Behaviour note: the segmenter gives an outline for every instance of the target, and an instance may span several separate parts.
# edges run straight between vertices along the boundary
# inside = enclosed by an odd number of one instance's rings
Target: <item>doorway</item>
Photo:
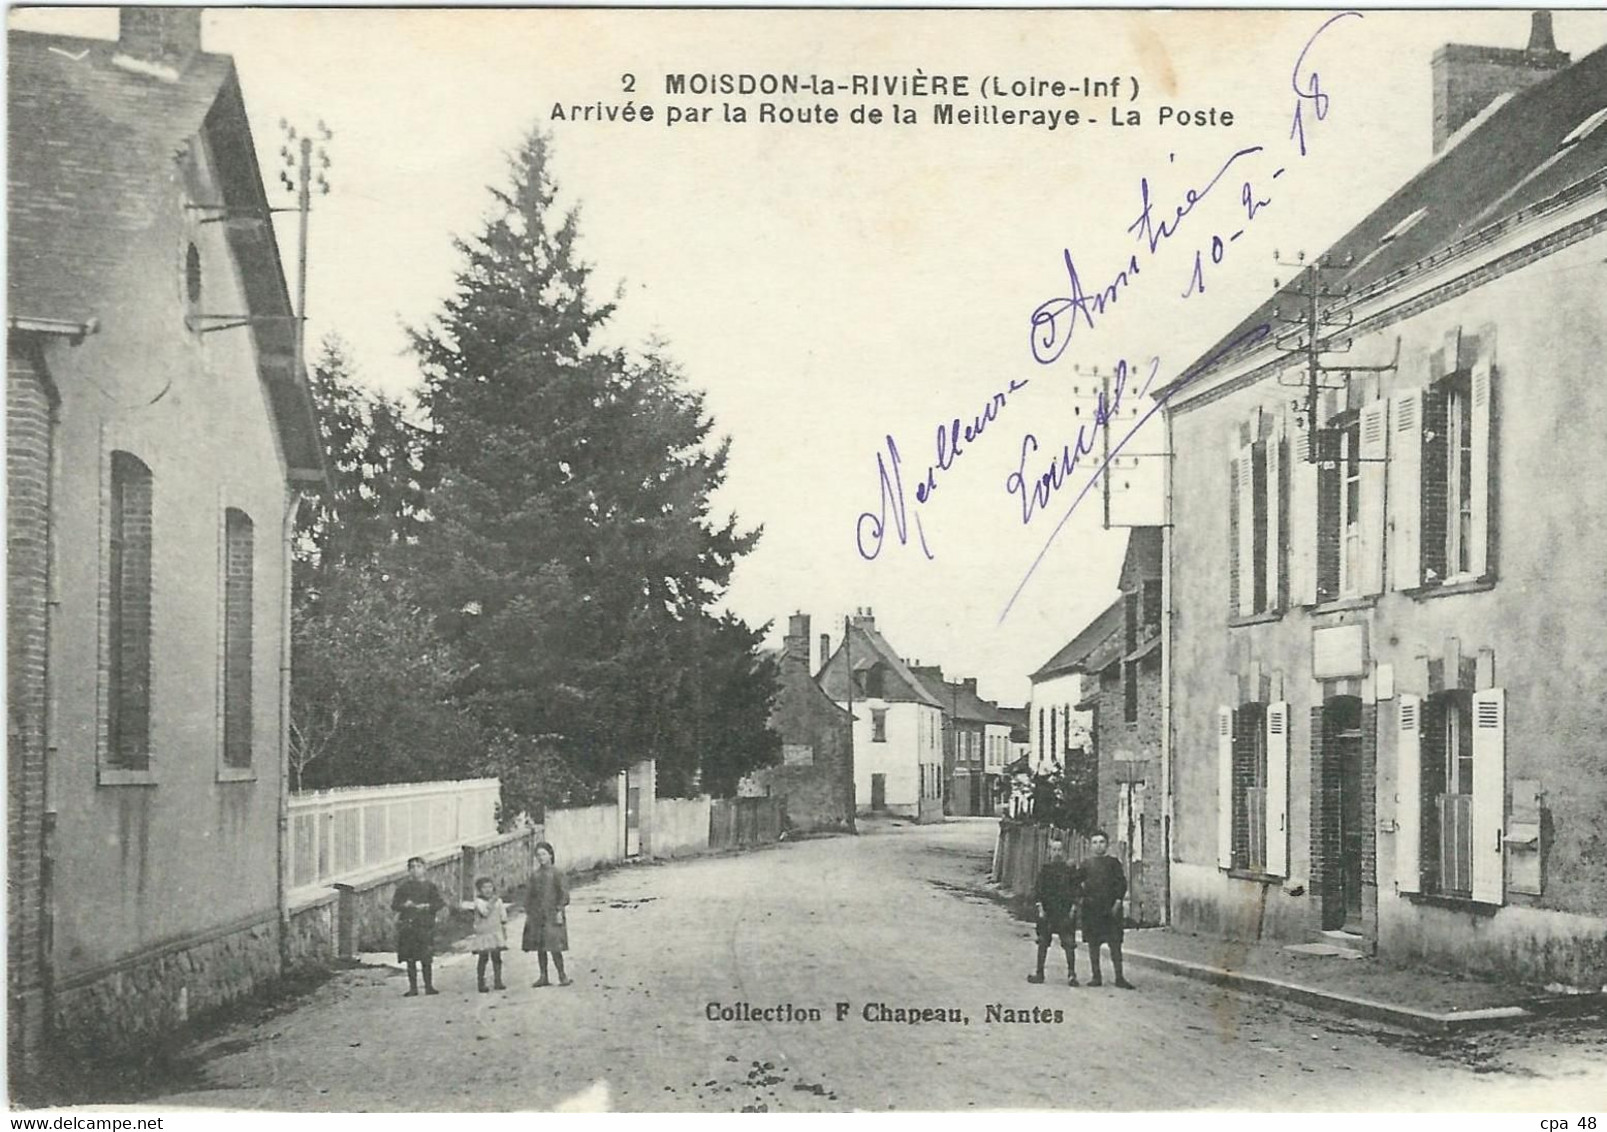
[[[625,851],[627,857],[639,856],[641,849],[641,787],[633,782],[627,776],[626,807],[626,844]]]
[[[1324,814],[1335,833],[1323,848],[1328,859],[1324,862],[1329,879],[1324,887],[1322,924],[1325,929],[1342,929],[1360,934],[1363,930],[1363,889],[1369,831],[1374,805],[1367,791],[1366,747],[1360,699],[1348,696],[1330,698],[1324,706]]]
[[[871,775],[871,808],[875,811],[880,811],[886,808],[885,791],[885,774],[875,773]]]

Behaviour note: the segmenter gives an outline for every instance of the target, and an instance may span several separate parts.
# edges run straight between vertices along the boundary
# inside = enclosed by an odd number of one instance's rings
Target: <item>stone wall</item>
[[[339,891],[330,889],[309,899],[292,906],[289,912],[284,952],[288,972],[300,972],[332,968],[338,956],[338,915]]]
[[[57,1050],[73,1058],[97,1058],[130,1052],[151,1039],[177,1031],[190,1021],[261,990],[280,977],[280,962],[277,916],[271,912],[254,923],[131,958],[112,968],[55,989],[52,1018]]]

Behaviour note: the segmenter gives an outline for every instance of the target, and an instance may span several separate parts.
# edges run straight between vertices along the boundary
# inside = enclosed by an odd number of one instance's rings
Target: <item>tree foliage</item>
[[[545,137],[534,133],[512,159],[509,188],[493,191],[494,212],[478,236],[458,243],[464,262],[436,320],[413,336],[425,380],[419,399],[432,424],[422,455],[432,477],[430,521],[419,530],[415,578],[442,634],[464,663],[454,696],[487,728],[558,753],[570,773],[600,781],[640,757],[660,757],[662,780],[690,786],[709,751],[723,781],[746,763],[764,760],[769,742],[752,706],[774,691],[774,671],[755,664],[753,634],[733,618],[716,619],[710,609],[758,535],[712,515],[710,498],[725,477],[729,441],[717,440],[701,398],[659,348],[637,355],[597,343],[615,307],[590,296],[590,268],[577,258],[578,214],[558,210]]]

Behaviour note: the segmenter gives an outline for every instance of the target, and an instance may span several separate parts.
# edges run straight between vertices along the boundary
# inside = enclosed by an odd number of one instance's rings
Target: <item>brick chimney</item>
[[[814,672],[818,672],[825,667],[831,656],[831,639],[830,634],[822,633],[819,638],[820,653],[818,662],[814,667]]]
[[[1431,66],[1433,93],[1433,152],[1440,153],[1449,138],[1501,96],[1517,93],[1543,81],[1570,64],[1570,54],[1558,50],[1553,37],[1551,13],[1542,9],[1532,13],[1530,38],[1526,49],[1454,44],[1447,44],[1434,53]]]
[[[852,619],[852,626],[869,631],[875,631],[875,624],[873,612],[869,606],[862,609],[857,609]]]
[[[118,52],[138,61],[181,70],[192,56],[201,51],[201,18],[203,9],[199,7],[124,7],[119,10]]]
[[[977,695],[978,680],[975,676],[962,679],[961,684],[965,690],[974,696]]]
[[[811,620],[809,614],[795,613],[789,619],[789,629],[783,641],[783,656],[787,661],[799,663],[808,669],[810,658],[809,650],[811,631]]]

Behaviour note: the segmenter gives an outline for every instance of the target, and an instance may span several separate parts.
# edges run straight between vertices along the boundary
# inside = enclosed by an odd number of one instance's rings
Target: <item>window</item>
[[[1230,617],[1245,617],[1278,610],[1282,597],[1284,540],[1282,534],[1285,505],[1284,472],[1284,423],[1279,416],[1268,431],[1259,420],[1248,431],[1265,433],[1260,438],[1236,448],[1230,463],[1229,506],[1229,573]],[[1155,624],[1159,617],[1159,587],[1157,582]]]
[[[253,591],[254,559],[254,530],[250,517],[242,511],[230,507],[225,517],[224,640],[223,714],[224,718],[224,764],[231,768],[249,768],[252,763]]]
[[[1140,617],[1140,594],[1137,590],[1128,592],[1123,595],[1124,607],[1125,651],[1130,652],[1136,648],[1138,641]]]
[[[1464,380],[1456,380],[1448,388],[1446,454],[1447,484],[1446,488],[1447,510],[1445,560],[1451,575],[1467,575],[1471,572],[1472,520],[1472,402],[1470,384]]]
[[[1425,876],[1431,891],[1470,898],[1472,890],[1473,719],[1471,698],[1465,693],[1453,692],[1430,698],[1424,706],[1422,767],[1423,773]]]
[[[881,664],[875,664],[864,673],[863,680],[865,695],[870,698],[885,698],[885,672]]]
[[[1123,663],[1124,722],[1135,723],[1138,717],[1138,660],[1128,660]]]
[[[1045,743],[1045,710],[1041,707],[1038,713],[1038,742],[1040,760],[1047,749]]]
[[[152,477],[149,467],[127,452],[113,452],[111,458],[111,490],[108,552],[107,685],[107,764],[116,770],[148,771],[150,756],[152,589]]]
[[[1055,709],[1050,709],[1049,730],[1050,744],[1048,750],[1049,756],[1058,758],[1060,748],[1057,742],[1057,728],[1059,712]]]
[[[201,301],[202,295],[202,267],[200,255],[195,244],[191,243],[187,246],[185,268],[185,295],[192,313]]]
[[[1267,800],[1268,763],[1264,704],[1246,704],[1235,714],[1236,734],[1234,740],[1234,862],[1236,867],[1258,871],[1266,868]]]
[[[1505,690],[1494,688],[1481,691],[1452,690],[1425,698],[1402,692],[1397,715],[1398,774],[1404,788],[1397,807],[1396,885],[1399,892],[1424,892],[1494,904],[1505,902]],[[1418,786],[1415,798],[1407,784]]]
[[[872,709],[871,713],[872,719],[872,742],[886,742],[886,727],[887,709]]]

